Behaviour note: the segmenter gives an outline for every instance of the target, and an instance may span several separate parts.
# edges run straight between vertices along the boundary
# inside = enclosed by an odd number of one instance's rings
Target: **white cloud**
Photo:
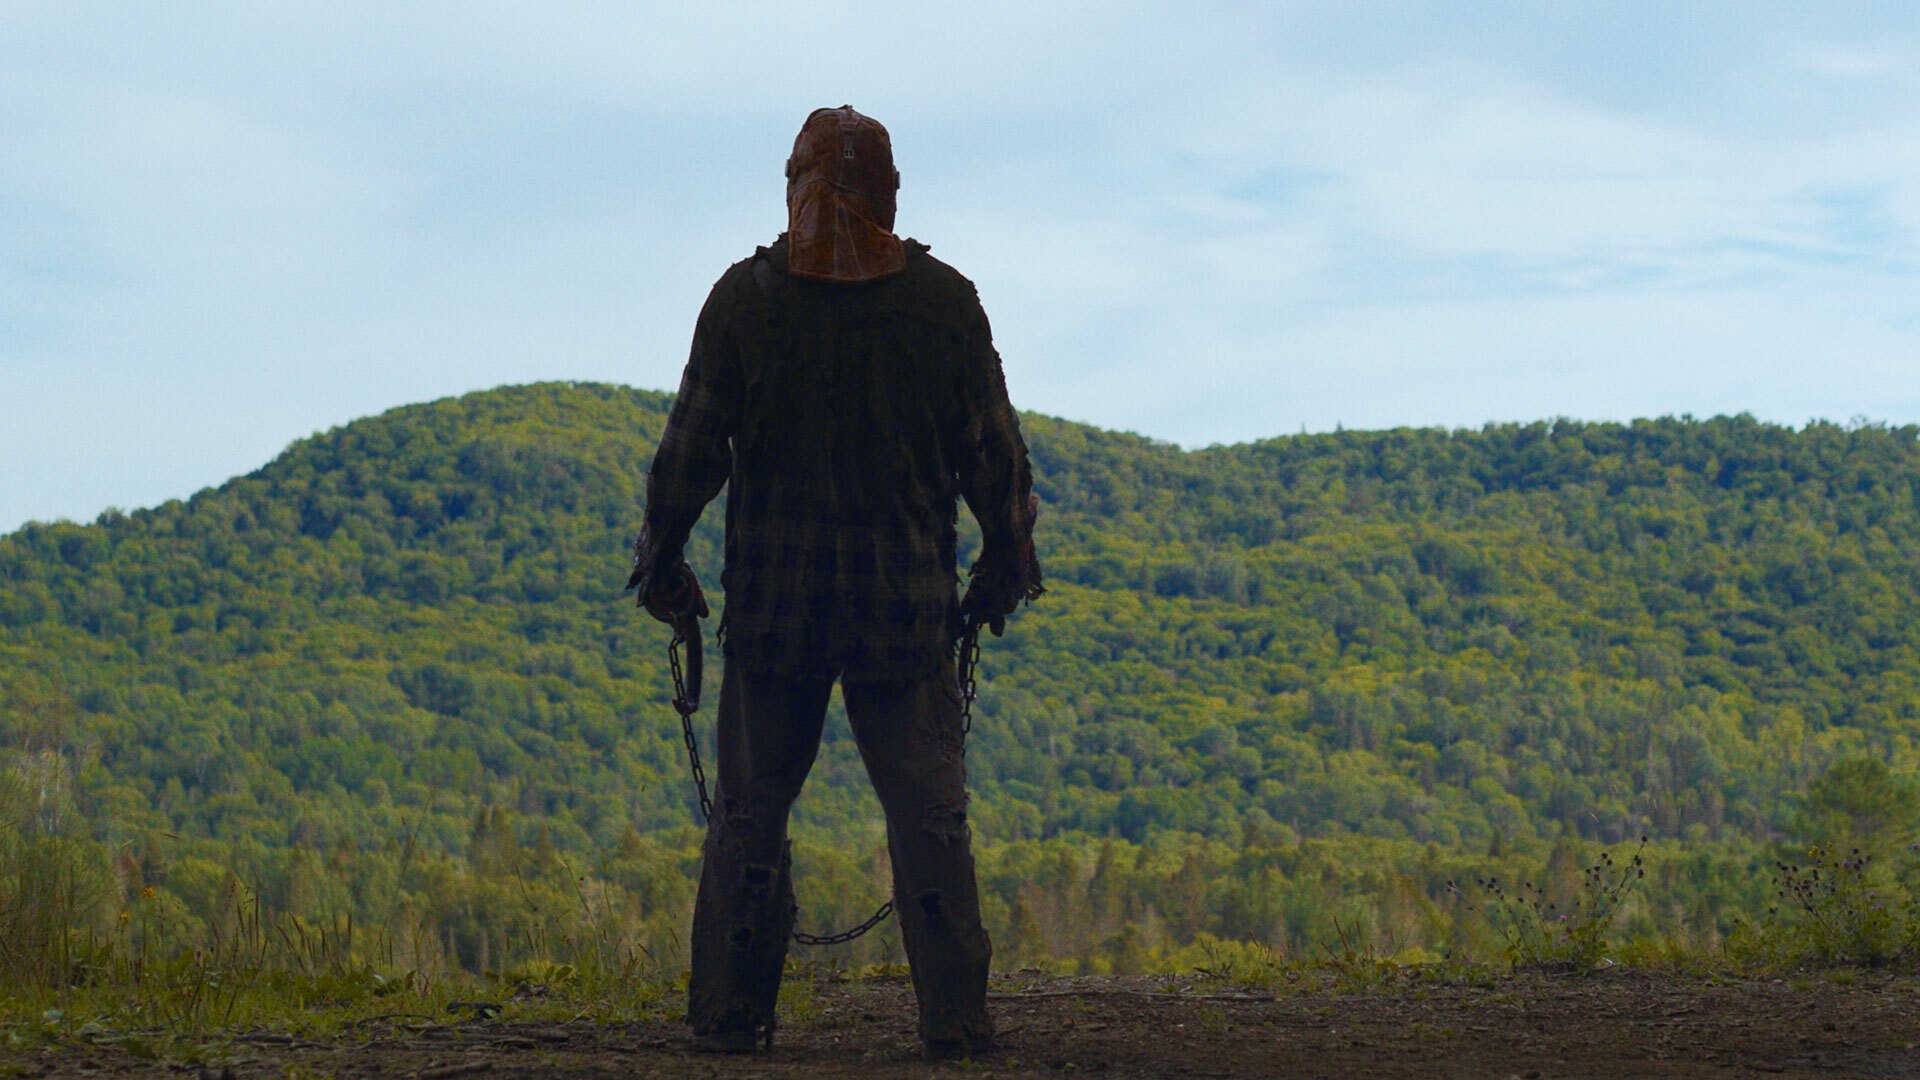
[[[293,438],[383,407],[515,380],[588,377],[672,387],[699,302],[719,271],[781,228],[779,160],[807,108],[849,101],[890,123],[906,179],[901,224],[981,284],[1020,405],[1197,444],[1313,428],[1694,411],[1920,420],[1920,249],[1920,16],[1747,4],[1738,20],[1685,4],[1486,8],[1445,5],[971,5],[924,14],[872,3],[819,6],[444,3],[402,7],[300,3],[185,8],[42,4],[0,12],[0,107],[9,118],[0,201],[0,525],[180,495],[256,465]]]
[[[1898,81],[1901,75],[1912,76],[1915,58],[1910,47],[1905,49],[1883,45],[1849,45],[1817,44],[1794,50],[1788,57],[1792,65],[1811,74],[1839,82],[1865,82]]]

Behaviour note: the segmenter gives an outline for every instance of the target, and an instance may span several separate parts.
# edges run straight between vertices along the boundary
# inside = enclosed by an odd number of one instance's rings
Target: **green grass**
[[[445,1025],[468,1020],[622,1023],[677,1020],[683,1008],[685,972],[677,957],[645,950],[581,889],[573,909],[523,932],[517,963],[480,973],[463,970],[408,926],[364,928],[348,917],[319,922],[265,910],[256,892],[230,877],[217,911],[191,912],[163,889],[129,886],[110,850],[16,817],[23,827],[0,839],[0,1046],[8,1048],[115,1046],[136,1057],[183,1066],[222,1063],[243,1034],[266,1031],[319,1040],[347,1039],[375,1024]],[[1335,938],[1311,953],[1201,935],[1189,942],[1144,944],[1135,933],[1113,950],[1129,972],[1166,976],[1168,988],[1283,994],[1320,991],[1421,993],[1433,985],[1486,985],[1510,972],[1585,974],[1619,967],[1710,979],[1783,971],[1816,987],[1845,983],[1859,969],[1920,965],[1920,868],[1911,849],[1888,861],[1815,848],[1804,859],[1777,864],[1773,905],[1723,941],[1673,931],[1621,932],[1622,917],[1651,903],[1637,850],[1601,854],[1574,883],[1552,888],[1527,879],[1516,889],[1482,879],[1452,917],[1431,906],[1416,913],[1427,939],[1450,942],[1444,955],[1363,932],[1358,922],[1335,921]],[[848,967],[843,960],[796,955],[781,1003],[782,1026],[804,1029],[823,1015],[820,978],[861,986],[868,977],[905,974],[900,965]],[[1040,962],[1034,970],[1099,974],[1078,958]]]
[[[528,929],[524,948],[541,959],[483,973],[463,971],[402,927],[363,928],[349,916],[318,922],[265,911],[257,893],[231,876],[215,911],[191,912],[166,890],[129,885],[130,870],[99,842],[70,839],[29,815],[0,815],[19,826],[0,836],[0,1042],[8,1049],[113,1044],[140,1058],[186,1065],[221,1061],[237,1034],[266,1030],[321,1039],[341,1037],[378,1020],[439,1025],[478,1015],[511,1020],[628,1020],[677,1010],[684,975],[623,936],[584,895],[559,932]]]

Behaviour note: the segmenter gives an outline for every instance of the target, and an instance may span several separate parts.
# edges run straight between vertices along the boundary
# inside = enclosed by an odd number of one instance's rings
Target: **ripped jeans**
[[[725,669],[718,709],[715,807],[705,841],[692,936],[688,1021],[698,1035],[748,1030],[772,1035],[776,995],[797,910],[792,893],[787,817],[817,754],[833,679],[798,679],[750,671],[730,662]],[[958,690],[950,673],[943,678],[885,681],[845,678],[842,692],[855,740],[886,817],[896,910],[918,1000],[922,1039],[985,1041],[993,1033],[985,1002],[991,945],[981,921],[966,812],[967,797]]]

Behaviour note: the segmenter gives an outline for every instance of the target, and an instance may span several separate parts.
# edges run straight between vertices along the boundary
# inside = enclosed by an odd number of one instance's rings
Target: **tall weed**
[[[1920,843],[1915,843],[1891,865],[1856,847],[1844,854],[1827,845],[1812,846],[1800,860],[1775,862],[1773,902],[1760,920],[1739,922],[1728,949],[1737,959],[1787,966],[1812,964],[1880,967],[1920,957]]]
[[[1501,942],[1507,959],[1516,967],[1552,971],[1589,971],[1606,961],[1614,923],[1645,878],[1644,851],[1648,840],[1644,835],[1631,855],[1617,863],[1609,851],[1583,870],[1580,886],[1566,900],[1554,899],[1545,883],[1526,879],[1512,891],[1496,877],[1474,878],[1480,898],[1471,897],[1454,881],[1447,888],[1461,898],[1467,910],[1480,916]]]
[[[66,835],[42,811],[43,798],[31,776],[21,769],[0,771],[0,984],[21,993],[54,988],[71,981],[90,954],[84,943],[103,929],[112,883],[98,844]]]

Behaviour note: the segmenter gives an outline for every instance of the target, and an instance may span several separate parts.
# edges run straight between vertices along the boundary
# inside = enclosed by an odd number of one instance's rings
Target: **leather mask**
[[[872,281],[904,270],[905,254],[901,241],[892,231],[899,177],[894,167],[888,133],[879,122],[845,106],[814,111],[802,127],[787,164],[789,224],[788,272],[808,279],[844,283]]]

